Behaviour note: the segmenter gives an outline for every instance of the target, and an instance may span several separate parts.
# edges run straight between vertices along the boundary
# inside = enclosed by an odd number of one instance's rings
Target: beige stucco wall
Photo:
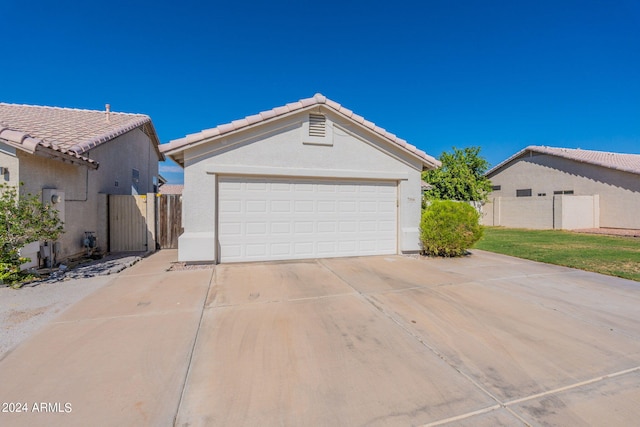
[[[546,194],[546,198],[553,196],[555,191],[573,191],[576,196],[599,195],[599,225],[603,227],[640,229],[640,176],[638,175],[547,155],[534,155],[534,156],[518,159],[490,176],[493,185],[500,185],[502,189],[491,193],[490,198],[503,197],[516,197],[516,189],[532,189],[532,197],[522,197],[517,200],[536,199],[538,194]]]
[[[493,216],[491,220],[484,220],[483,225],[496,225],[515,228],[546,229],[552,229],[554,220],[553,201],[553,197],[527,198],[493,198],[492,203],[486,204],[483,208],[484,211],[492,210]]]
[[[421,204],[421,190],[420,186],[422,162],[371,133],[366,132],[340,116],[325,110],[327,131],[325,143],[305,144],[309,141],[305,127],[309,112],[305,111],[270,125],[265,125],[256,130],[241,132],[213,144],[203,144],[185,151],[185,186],[183,194],[183,223],[185,230],[179,241],[179,258],[183,261],[216,261],[215,239],[216,185],[216,176],[230,174],[264,176],[307,177],[337,177],[349,179],[383,179],[399,182],[398,241],[400,251],[419,251],[418,234]]]
[[[558,195],[554,197],[554,227],[558,229],[572,230],[586,228],[599,228],[599,195],[590,196],[562,195]]]
[[[557,195],[542,197],[494,197],[482,207],[481,218],[482,225],[493,226],[501,226],[515,228],[542,229],[561,229],[570,230],[584,228],[597,228],[599,224],[599,199],[597,195],[589,196]]]
[[[158,165],[159,157],[146,134],[140,129],[135,129],[105,144],[101,145],[89,151],[87,156],[99,162],[100,166],[91,183],[91,191],[98,193],[115,194],[132,194],[132,169],[138,169],[140,174],[138,186],[138,194],[144,195],[153,191],[153,178],[158,176]]]
[[[108,240],[107,229],[106,194],[132,194],[131,185],[132,168],[136,168],[140,171],[139,194],[153,193],[153,177],[158,175],[158,156],[149,139],[139,128],[127,133],[84,154],[100,163],[100,167],[96,170],[18,151],[18,157],[20,164],[20,181],[25,183],[23,190],[35,194],[40,194],[44,188],[53,188],[64,191],[65,232],[59,241],[60,247],[59,260],[75,255],[83,251],[82,241],[86,230],[96,232],[99,247],[106,251]]]

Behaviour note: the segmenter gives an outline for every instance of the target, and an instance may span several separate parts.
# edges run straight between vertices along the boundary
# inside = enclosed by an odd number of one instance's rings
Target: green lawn
[[[479,249],[532,260],[575,268],[640,281],[640,238],[634,238],[581,234],[564,231],[550,230],[533,230],[511,229],[496,227],[486,227],[484,236],[474,247]]]

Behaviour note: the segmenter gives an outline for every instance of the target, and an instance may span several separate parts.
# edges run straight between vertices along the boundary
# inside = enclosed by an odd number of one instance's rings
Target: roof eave
[[[149,117],[149,121],[143,125],[143,131],[152,141],[155,150],[159,157],[159,160],[162,161],[166,160],[165,154],[160,151],[160,141],[152,121]]]
[[[489,177],[505,166],[517,159],[523,156],[528,152],[532,152],[533,151],[531,147],[526,147],[510,157],[500,163],[489,170],[484,174],[487,177]]]

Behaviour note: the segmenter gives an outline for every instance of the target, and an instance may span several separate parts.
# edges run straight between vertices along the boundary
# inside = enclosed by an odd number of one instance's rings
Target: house
[[[155,192],[158,182],[158,161],[165,158],[159,151],[159,141],[151,120],[147,115],[111,112],[108,105],[105,111],[97,111],[41,106],[0,103],[0,165],[3,173],[0,177],[1,182],[14,186],[24,182],[22,192],[42,195],[44,202],[53,202],[64,222],[64,232],[51,257],[55,255],[58,261],[81,253],[84,249],[85,232],[92,232],[97,239],[97,245],[106,250],[108,244],[107,195],[112,194],[130,195]],[[37,259],[38,245],[23,254]]]
[[[183,185],[179,184],[165,184],[167,183],[160,185],[159,192],[159,193],[169,195],[181,195],[183,191],[184,187]]]
[[[490,196],[491,200],[483,209],[483,222],[487,225],[499,225],[513,227],[546,229],[607,228],[619,228],[640,229],[640,154],[623,154],[598,151],[540,146],[529,146],[491,169],[486,174],[493,184],[493,191]]]
[[[161,146],[161,151],[184,167],[183,217],[184,232],[179,238],[179,260],[189,262],[226,262],[280,260],[415,252],[419,250],[418,231],[421,208],[421,171],[439,166],[439,162],[427,154],[321,94],[190,135]]]

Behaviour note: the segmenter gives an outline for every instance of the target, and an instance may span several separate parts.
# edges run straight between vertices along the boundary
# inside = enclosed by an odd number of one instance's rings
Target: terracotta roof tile
[[[272,118],[276,116],[276,113],[272,110],[268,110],[270,111],[265,111],[258,114],[265,120]]]
[[[202,136],[206,138],[216,136],[220,134],[219,129],[215,128],[211,129],[210,129],[202,131]]]
[[[190,145],[202,142],[206,139],[231,132],[300,110],[322,104],[342,115],[360,124],[421,158],[426,163],[433,167],[440,167],[440,162],[431,156],[411,145],[402,139],[358,115],[348,109],[318,93],[312,97],[304,99],[252,115],[245,118],[220,125],[215,128],[204,130],[198,133],[187,135],[186,137],[174,140],[160,147],[161,152],[168,153],[179,151]]]
[[[153,134],[152,138],[157,145],[159,142],[152,125],[150,118],[146,115],[111,112],[88,110],[41,106],[0,103],[0,138],[8,140],[27,150],[32,152],[39,146],[72,156],[78,159],[97,165],[97,163],[82,154],[99,145],[141,126],[150,126]]]
[[[343,107],[338,103],[326,98],[326,104],[332,108],[336,110],[339,110]]]
[[[173,194],[180,195],[183,193],[184,185],[178,184],[165,184],[161,186],[160,185],[159,192],[161,194]]]
[[[262,117],[258,114],[250,116],[249,115],[246,119],[250,125],[251,124],[252,124],[260,122],[262,119]]]
[[[579,162],[591,164],[603,167],[632,173],[636,174],[640,174],[640,154],[628,154],[589,150],[564,148],[541,146],[529,146],[491,169],[485,175],[489,175],[516,159],[522,157],[530,152],[551,155],[568,159]]]

